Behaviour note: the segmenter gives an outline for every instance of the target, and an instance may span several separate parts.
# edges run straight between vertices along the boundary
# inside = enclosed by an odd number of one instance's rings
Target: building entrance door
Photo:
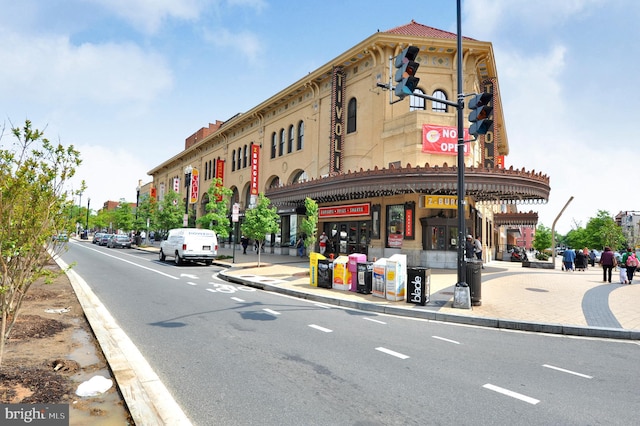
[[[348,222],[339,222],[325,223],[323,228],[325,233],[330,238],[327,247],[327,253],[332,253],[336,256],[341,255],[346,255],[354,253],[368,254],[368,248],[370,236],[371,221],[350,221]]]

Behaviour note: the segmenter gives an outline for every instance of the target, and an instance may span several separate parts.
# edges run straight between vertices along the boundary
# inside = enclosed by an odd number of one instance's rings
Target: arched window
[[[304,143],[304,122],[300,121],[298,124],[297,146],[297,150],[299,150],[303,149]]]
[[[232,152],[231,161],[232,171],[235,171],[236,169],[235,156],[236,158],[236,152],[234,149]]]
[[[418,96],[412,96],[414,95],[410,96],[410,111],[421,110],[425,110],[425,99]],[[418,88],[416,88],[413,93],[424,94],[423,90]]]
[[[291,153],[293,151],[294,137],[294,126],[292,125],[290,125],[288,131],[287,149],[287,153]]]
[[[278,156],[282,156],[284,154],[285,136],[285,132],[284,128],[280,130],[280,136],[278,150]]]
[[[280,187],[280,181],[279,177],[274,177],[269,186],[269,188],[276,188]]]
[[[237,153],[237,168],[238,170],[241,168],[242,164],[242,149],[240,148],[238,148]]]
[[[270,158],[273,159],[276,157],[276,149],[277,145],[276,134],[275,132],[272,133],[271,144],[271,154]]]
[[[248,146],[246,145],[244,145],[243,156],[243,168],[246,168],[248,164]]]
[[[447,106],[445,103],[434,101],[432,101],[432,111],[437,112],[447,112]],[[447,100],[447,97],[444,91],[440,90],[435,90],[437,91],[434,91],[432,96],[438,99]]]
[[[308,177],[307,173],[304,171],[299,171],[299,172],[295,174],[292,180],[292,183],[300,183],[305,182],[309,180]]]
[[[352,133],[356,131],[357,127],[357,101],[355,97],[350,99],[348,104],[347,119],[347,133]]]

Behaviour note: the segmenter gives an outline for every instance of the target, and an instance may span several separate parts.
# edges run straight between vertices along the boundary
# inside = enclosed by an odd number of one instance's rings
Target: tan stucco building
[[[408,264],[456,268],[458,227],[457,223],[456,108],[415,96],[396,102],[397,97],[378,85],[388,83],[394,70],[389,60],[410,45],[419,47],[418,64],[419,88],[423,94],[451,101],[457,100],[457,35],[413,22],[373,35],[253,108],[224,122],[217,121],[187,138],[184,150],[150,171],[158,199],[173,189],[186,195],[184,170],[187,165],[197,169],[199,192],[194,211],[199,218],[207,202],[206,191],[216,176],[221,177],[225,187],[232,189],[241,212],[250,207],[257,194],[263,192],[279,210],[281,232],[266,249],[285,254],[296,255],[288,248],[298,235],[306,196],[315,199],[320,207],[319,233],[325,231],[332,239],[329,249],[337,254],[365,253],[370,260],[401,252],[408,255]],[[491,43],[463,38],[463,75],[464,93],[492,92],[493,96],[493,129],[477,140],[466,144],[465,165],[466,211],[465,232],[482,238],[485,260],[501,256],[508,243],[510,228],[514,226],[535,226],[537,213],[517,214],[518,224],[509,222],[519,203],[547,202],[550,190],[549,178],[544,174],[502,168],[509,146],[502,108],[496,64]]]

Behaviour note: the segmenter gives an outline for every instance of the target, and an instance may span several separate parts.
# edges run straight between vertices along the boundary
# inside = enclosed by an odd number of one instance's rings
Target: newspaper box
[[[319,260],[324,260],[327,258],[320,253],[312,252],[309,257],[310,261],[310,286],[318,287],[318,264]]]
[[[350,274],[348,267],[348,256],[338,256],[333,263],[333,279],[332,288],[339,290],[349,290]]]
[[[385,298],[386,290],[385,280],[386,272],[386,266],[387,258],[381,258],[373,263],[372,280],[372,295],[378,297]]]
[[[350,290],[356,293],[357,289],[357,275],[358,271],[357,267],[358,263],[366,262],[368,257],[364,254],[356,253],[348,255],[348,260],[349,258],[348,265],[349,275],[351,279],[350,282]]]
[[[430,301],[430,279],[431,271],[429,268],[421,267],[407,267],[407,303],[412,303],[424,306]]]
[[[393,301],[405,300],[406,282],[406,255],[402,254],[396,254],[387,259],[385,280],[386,286],[386,299]]]

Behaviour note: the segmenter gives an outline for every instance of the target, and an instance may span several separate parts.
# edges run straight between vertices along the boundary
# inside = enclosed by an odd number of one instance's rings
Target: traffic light
[[[412,94],[417,87],[419,80],[415,75],[419,66],[419,64],[414,60],[419,52],[419,47],[409,46],[402,51],[401,54],[395,57],[395,69],[396,67],[395,81],[397,84],[395,88],[395,94],[402,99],[406,96]]]
[[[469,107],[471,111],[469,115],[469,120],[472,124],[468,132],[476,139],[479,135],[483,135],[487,133],[493,123],[491,115],[493,107],[488,105],[492,101],[493,95],[490,93],[482,93],[474,96],[469,103]]]

